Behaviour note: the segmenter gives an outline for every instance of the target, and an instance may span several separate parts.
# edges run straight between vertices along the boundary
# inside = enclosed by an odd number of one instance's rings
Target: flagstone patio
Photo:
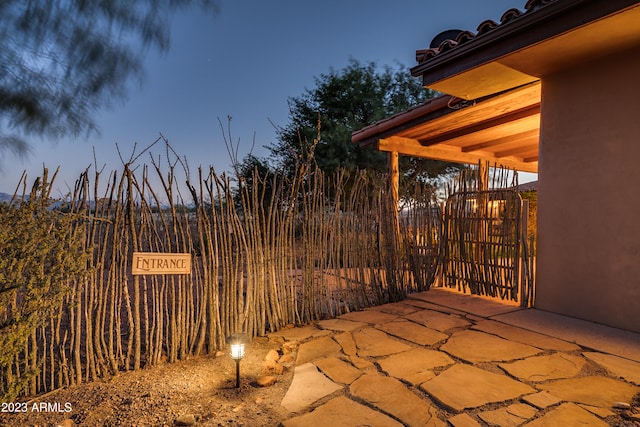
[[[470,426],[567,425],[579,421],[580,425],[605,426],[612,423],[635,422],[640,418],[640,335],[479,297],[460,294],[438,288],[408,297],[405,301],[345,315],[301,328],[294,328],[271,334],[282,339],[299,343],[293,382],[282,403],[291,416],[281,423],[286,427],[299,426],[410,425],[466,427]]]

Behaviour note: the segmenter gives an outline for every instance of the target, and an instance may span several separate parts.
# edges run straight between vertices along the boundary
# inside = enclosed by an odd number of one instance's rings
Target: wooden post
[[[400,229],[398,208],[399,198],[399,155],[397,151],[389,152],[389,166],[390,186],[392,201],[392,211],[396,238],[399,239],[400,235]],[[397,240],[396,243],[400,241],[401,240]]]
[[[394,206],[398,206],[399,196],[399,155],[397,151],[392,151],[394,152],[389,152],[389,171],[391,192],[394,202]]]
[[[520,252],[518,255],[518,261],[520,264],[520,306],[527,308],[530,306],[532,290],[528,281],[528,276],[527,272],[528,268],[528,261],[525,257],[525,246],[527,245],[528,219],[529,205],[529,200],[522,200],[521,215],[521,233],[520,240],[521,238]],[[529,252],[526,255],[531,256]]]

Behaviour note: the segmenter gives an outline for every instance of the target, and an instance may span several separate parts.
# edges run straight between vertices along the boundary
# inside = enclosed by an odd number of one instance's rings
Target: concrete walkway
[[[271,336],[285,342],[287,348],[297,348],[293,381],[281,404],[291,415],[281,423],[283,427],[310,426],[449,426],[460,427],[483,426],[573,426],[640,425],[640,335],[536,310],[528,309],[436,288],[426,292],[412,295],[407,300],[341,316],[336,319],[320,321],[313,325],[281,331]]]

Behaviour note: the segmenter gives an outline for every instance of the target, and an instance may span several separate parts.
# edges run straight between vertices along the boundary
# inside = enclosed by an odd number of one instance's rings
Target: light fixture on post
[[[244,357],[245,351],[245,345],[248,341],[247,335],[243,333],[236,333],[226,338],[226,343],[230,345],[231,350],[230,353],[231,358],[236,362],[236,388],[240,388],[240,360]]]

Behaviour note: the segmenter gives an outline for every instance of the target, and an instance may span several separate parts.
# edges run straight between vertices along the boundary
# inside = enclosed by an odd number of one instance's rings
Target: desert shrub
[[[0,203],[0,394],[3,400],[14,397],[27,386],[37,371],[38,366],[28,363],[29,357],[17,357],[22,353],[30,353],[29,339],[35,329],[51,316],[53,311],[60,308],[64,295],[69,289],[70,280],[75,280],[83,275],[86,264],[86,252],[83,248],[83,236],[81,226],[73,216],[53,209],[47,197],[46,183],[35,185],[30,196],[12,204]]]

